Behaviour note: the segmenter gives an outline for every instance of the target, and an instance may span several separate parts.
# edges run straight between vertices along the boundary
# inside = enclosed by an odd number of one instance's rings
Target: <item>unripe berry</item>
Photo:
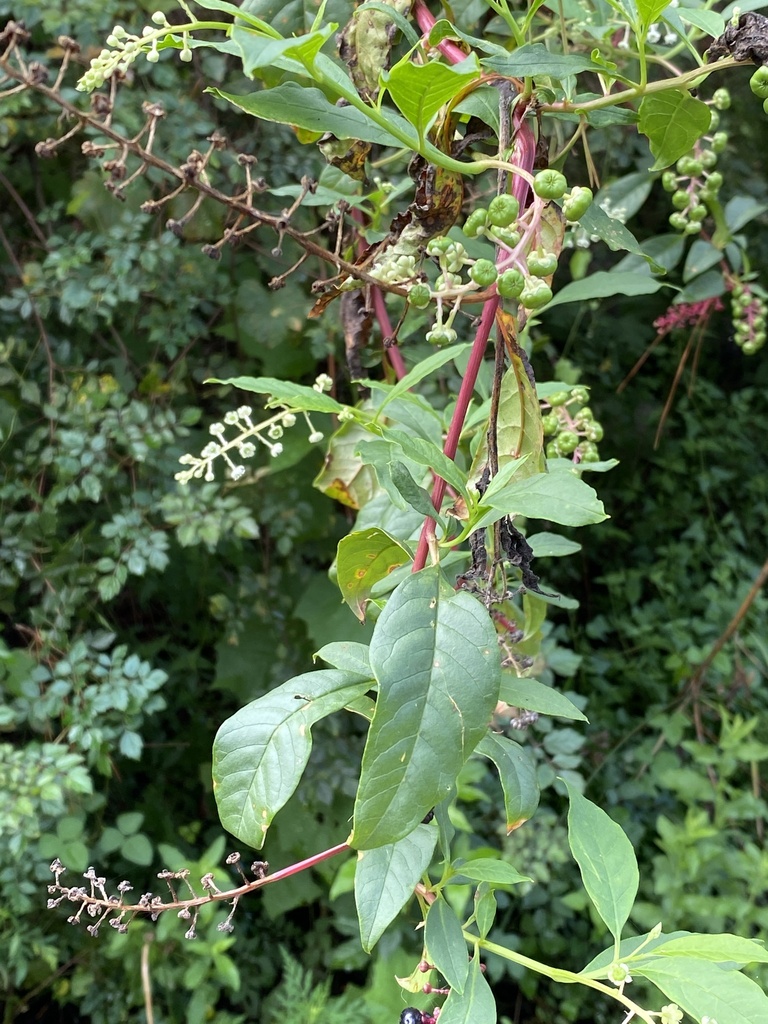
[[[552,412],[542,416],[542,422],[543,432],[545,436],[556,435],[560,427],[560,420],[556,413]]]
[[[453,344],[457,339],[457,332],[451,328],[442,326],[436,326],[426,334],[426,338],[427,342],[437,345],[444,345]]]
[[[763,65],[756,70],[750,79],[749,85],[754,94],[762,100],[768,99],[768,66]]]
[[[723,88],[718,88],[713,95],[713,104],[717,110],[721,111],[729,109],[731,105],[731,98],[727,89]]]
[[[723,176],[721,172],[713,171],[708,174],[706,181],[708,187],[715,192],[719,190],[723,182]]]
[[[712,139],[712,148],[715,153],[720,154],[725,150],[728,140],[728,134],[725,132],[716,132]]]
[[[529,277],[520,295],[520,301],[525,308],[530,309],[537,309],[547,304],[553,298],[553,293],[547,284],[543,281]]]
[[[557,391],[549,395],[546,400],[552,407],[556,407],[564,405],[568,402],[570,395],[568,391]]]
[[[513,299],[518,299],[525,285],[525,279],[521,271],[515,268],[511,268],[503,272],[498,279],[497,286],[498,293],[502,298]]]
[[[579,220],[587,211],[591,205],[593,200],[593,194],[590,188],[578,186],[572,189],[569,196],[567,196],[563,204],[563,212],[567,220],[575,222]]]
[[[436,257],[445,253],[452,244],[451,239],[443,235],[432,239],[427,243],[426,250],[428,255]]]
[[[677,230],[684,231],[688,223],[687,218],[680,213],[677,212],[670,215],[669,220],[670,225]]]
[[[691,202],[691,196],[687,191],[681,190],[677,190],[673,195],[671,200],[672,204],[676,210],[681,211],[687,208]]]
[[[582,386],[579,386],[572,389],[570,393],[570,399],[580,404],[586,404],[589,399],[589,392],[587,388]]]
[[[702,204],[697,204],[689,213],[690,221],[699,222],[703,221],[707,214],[707,208]]]
[[[553,200],[560,199],[564,194],[567,188],[567,181],[565,177],[562,173],[551,168],[540,171],[534,176],[533,189],[536,195],[545,200]]]
[[[519,214],[519,202],[514,196],[505,194],[494,197],[489,204],[488,213],[488,219],[491,225],[495,227],[507,228],[515,222]]]
[[[472,238],[477,237],[485,233],[488,220],[488,211],[483,208],[479,208],[472,211],[468,217],[462,229],[466,236]]]
[[[703,168],[701,161],[690,155],[679,158],[676,166],[679,174],[692,178],[701,175]]]
[[[496,281],[498,274],[496,266],[491,260],[485,259],[478,259],[472,266],[469,271],[469,276],[475,283],[484,288],[490,286]]]
[[[530,252],[527,258],[527,264],[529,273],[535,277],[541,278],[551,276],[555,271],[557,267],[557,258],[555,254],[541,251]]]
[[[510,249],[514,249],[521,239],[521,235],[519,231],[510,228],[494,227],[490,229],[491,236]]]
[[[429,287],[425,284],[421,283],[417,283],[412,286],[408,292],[408,300],[410,304],[416,308],[421,309],[426,308],[429,304],[431,299]]]
[[[705,170],[711,170],[717,165],[717,153],[713,150],[708,150],[701,153],[700,162]]]
[[[566,430],[559,434],[556,440],[557,450],[564,455],[569,455],[575,451],[579,444],[579,439],[577,434],[569,430]]]
[[[665,171],[662,175],[662,186],[666,192],[674,192],[677,187],[677,175],[672,171]]]

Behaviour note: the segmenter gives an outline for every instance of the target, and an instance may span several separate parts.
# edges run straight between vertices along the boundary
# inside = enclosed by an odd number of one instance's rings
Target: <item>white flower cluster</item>
[[[230,478],[234,481],[242,479],[246,473],[246,467],[232,458],[236,454],[243,460],[252,459],[258,450],[251,438],[265,446],[273,458],[279,456],[283,450],[281,439],[285,430],[296,425],[297,414],[285,408],[266,420],[258,423],[253,423],[251,406],[243,406],[224,415],[223,423],[215,422],[208,429],[215,439],[209,442],[197,456],[188,453],[181,456],[179,462],[187,468],[175,474],[175,479],[182,484],[188,484],[193,478],[204,479],[209,482],[214,480],[214,461],[221,457],[227,464]],[[314,427],[307,412],[301,411],[309,431],[308,441],[313,444],[324,440],[324,434]],[[320,374],[313,385],[315,391],[323,393],[331,389],[334,381],[326,374]],[[236,428],[237,434],[228,441],[225,436],[228,427]]]
[[[78,91],[89,92],[100,87],[116,72],[124,73],[140,55],[144,54],[149,62],[154,63],[159,60],[158,42],[168,37],[172,30],[177,31],[168,21],[165,14],[157,10],[150,19],[161,28],[157,29],[150,26],[144,28],[140,36],[129,33],[122,25],[116,25],[106,40],[108,48],[102,49],[98,55],[92,59],[88,69],[78,82],[76,87]],[[182,61],[188,62],[192,60],[192,51],[189,44],[189,33],[182,30],[180,57]]]

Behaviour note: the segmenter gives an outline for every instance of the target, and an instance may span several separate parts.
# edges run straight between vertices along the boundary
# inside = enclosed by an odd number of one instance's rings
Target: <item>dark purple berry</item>
[[[401,1012],[399,1024],[423,1024],[423,1016],[420,1010],[412,1007],[408,1007]]]

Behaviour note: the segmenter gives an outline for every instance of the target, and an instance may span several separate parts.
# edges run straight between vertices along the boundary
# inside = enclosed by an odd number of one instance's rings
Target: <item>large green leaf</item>
[[[532,817],[538,805],[540,793],[535,762],[529,751],[517,743],[504,736],[489,732],[478,745],[476,752],[486,757],[494,763],[498,771],[504,797],[507,833],[511,833]]]
[[[672,1001],[676,1003],[697,1021],[706,1016],[720,1024],[753,1024],[768,1020],[768,996],[755,982],[736,971],[727,971],[710,962],[686,957],[660,958],[632,968],[633,973],[649,979]]]
[[[768,951],[765,946],[753,940],[727,933],[719,934],[701,934],[691,933],[674,937],[668,936],[662,944],[654,947],[654,956],[683,956],[725,964],[732,962],[744,965],[752,963],[768,963]]]
[[[436,113],[465,87],[480,76],[480,69],[474,56],[454,66],[433,61],[419,66],[406,59],[400,62],[388,72],[382,73],[381,78],[395,104],[408,121],[415,127],[420,137],[423,137]]]
[[[596,201],[589,208],[580,220],[579,224],[589,236],[602,240],[613,251],[626,251],[642,257],[650,266],[654,273],[665,273],[665,267],[656,262],[652,256],[644,251],[630,230],[618,219],[610,216]]]
[[[670,0],[635,0],[635,5],[643,23],[646,27],[657,20],[666,7],[669,6]]]
[[[639,130],[648,137],[651,151],[655,158],[655,162],[651,170],[661,170],[673,163],[680,157],[689,152],[695,143],[709,128],[711,117],[710,109],[705,103],[693,97],[685,90],[667,90],[663,92],[646,95],[639,108],[640,118],[638,125]]]
[[[353,106],[337,107],[318,89],[290,81],[274,87],[242,95],[230,94],[212,87],[207,91],[233,104],[245,112],[263,120],[291,125],[318,133],[330,132],[339,139],[354,139],[399,148],[402,144],[391,134],[377,125]]]
[[[356,867],[354,889],[363,949],[369,953],[385,930],[412,896],[414,888],[430,864],[438,834],[436,827],[421,824],[409,835],[394,843],[371,850],[359,850]]]
[[[521,459],[526,460],[515,473],[516,479],[520,480],[543,472],[545,466],[542,421],[540,406],[535,387],[531,382],[519,357],[514,355],[510,366],[504,374],[500,387],[496,438],[497,442],[499,471],[509,464]],[[469,476],[470,481],[477,481],[488,461],[487,429],[475,454]],[[496,490],[497,477],[486,492],[490,497]],[[483,504],[489,503],[484,499]]]
[[[547,304],[546,309],[567,303],[617,295],[632,296],[655,293],[666,284],[649,276],[643,276],[630,272],[614,272],[598,271],[581,280],[571,282],[560,289],[551,301]]]
[[[240,840],[257,849],[262,847],[268,828],[277,812],[291,796],[299,782],[311,751],[311,728],[316,722],[360,697],[371,685],[371,680],[352,673],[329,669],[304,674],[294,678],[247,705],[224,722],[217,732],[213,749],[213,786],[222,825]]]
[[[263,0],[242,0],[242,13],[262,19],[286,37],[303,34],[314,26],[320,4],[315,0]],[[355,5],[351,0],[328,0],[323,9],[323,21],[337,22],[343,25],[351,18]]]
[[[313,486],[328,496],[354,509],[363,509],[375,496],[379,488],[374,471],[356,453],[362,439],[368,439],[370,435],[362,426],[353,421],[342,422],[330,439],[323,466],[313,481]]]
[[[237,377],[224,379],[208,378],[205,383],[230,385],[249,392],[270,395],[268,406],[281,405],[291,409],[333,413],[339,413],[345,407],[328,395],[303,385],[268,377]]]
[[[484,881],[499,886],[509,886],[532,881],[530,877],[522,875],[511,865],[497,857],[484,857],[463,861],[458,861],[453,865],[457,878],[466,878],[480,882]]]
[[[598,499],[595,491],[574,472],[558,470],[514,481],[488,498],[483,497],[483,502],[504,515],[521,515],[531,518],[543,519],[569,526],[580,526],[602,522],[607,518],[602,502]]]
[[[496,1024],[497,1014],[494,996],[484,976],[477,955],[469,963],[468,977],[461,993],[456,988],[452,990],[441,1010],[441,1024]]]
[[[376,624],[370,646],[370,663],[379,684],[379,695],[362,762],[362,770],[355,807],[351,844],[361,850],[392,843],[409,834],[430,810],[449,793],[462,766],[485,733],[499,693],[500,665],[495,628],[485,608],[466,592],[456,592],[435,565],[410,576],[395,590]]]
[[[514,677],[510,672],[503,673],[500,697],[507,704],[551,716],[588,722],[587,717],[564,695],[535,679]]]
[[[321,48],[334,32],[337,26],[331,24],[318,31],[299,38],[266,37],[261,31],[253,31],[249,27],[238,24],[233,29],[232,37],[240,52],[245,74],[249,77],[256,71],[262,68],[277,67],[287,71],[293,71],[303,75],[306,66],[310,65]]]
[[[466,942],[462,934],[462,927],[455,912],[442,896],[438,896],[430,906],[427,914],[425,928],[425,942],[429,960],[441,973],[452,990],[463,992],[469,969],[469,963]]]
[[[542,43],[534,43],[522,46],[514,50],[504,57],[494,55],[480,60],[483,65],[504,75],[519,77],[545,75],[558,80],[586,71],[604,75],[607,67],[603,64],[597,64],[588,57],[575,54],[563,54],[552,52]]]
[[[633,906],[639,883],[639,875],[635,853],[631,843],[619,825],[610,818],[605,811],[585,798],[566,782],[570,804],[568,819],[568,835],[570,848],[580,870],[586,891],[596,910],[618,943],[624,926]]]
[[[361,621],[365,621],[365,608],[370,597],[371,590],[375,583],[384,578],[395,569],[411,560],[410,554],[400,543],[380,529],[372,528],[361,531],[355,531],[347,535],[339,542],[337,550],[337,581],[344,600]]]

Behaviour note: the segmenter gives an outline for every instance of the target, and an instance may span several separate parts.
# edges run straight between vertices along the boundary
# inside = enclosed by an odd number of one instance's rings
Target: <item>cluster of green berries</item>
[[[168,38],[172,27],[163,11],[156,11],[150,18],[160,29],[145,27],[140,36],[132,34],[120,25],[115,26],[106,40],[107,47],[91,60],[90,66],[78,82],[76,87],[78,91],[89,92],[100,87],[117,72],[124,73],[142,53],[150,63],[156,63],[159,59],[158,43]],[[189,33],[181,32],[180,60],[190,62],[193,56],[189,43]]]
[[[751,286],[739,280],[735,280],[731,289],[731,312],[736,343],[746,355],[754,354],[766,343],[766,314],[768,307],[763,296],[758,294],[755,286]]]
[[[768,66],[762,64],[754,73],[750,79],[750,87],[752,91],[757,97],[763,101],[763,111],[768,114]]]
[[[666,171],[662,176],[662,184],[665,190],[672,193],[671,200],[675,211],[669,216],[669,223],[676,230],[689,235],[699,234],[708,211],[705,203],[716,198],[723,183],[723,176],[716,168],[718,157],[726,147],[729,138],[726,132],[716,130],[719,124],[719,111],[729,109],[731,100],[727,89],[720,88],[713,94],[710,127],[713,133],[698,141],[693,150],[678,160],[675,171]]]
[[[371,277],[385,284],[395,285],[409,281],[418,276],[418,267],[415,255],[411,254],[399,253],[394,249],[389,251],[381,261],[374,264],[369,273]]]
[[[587,389],[579,386],[567,391],[553,392],[543,404],[543,429],[545,437],[549,438],[546,447],[546,458],[571,458],[574,463],[585,462],[591,463],[601,461],[597,446],[603,437],[603,427],[594,417],[592,411],[587,404],[589,395]]]

